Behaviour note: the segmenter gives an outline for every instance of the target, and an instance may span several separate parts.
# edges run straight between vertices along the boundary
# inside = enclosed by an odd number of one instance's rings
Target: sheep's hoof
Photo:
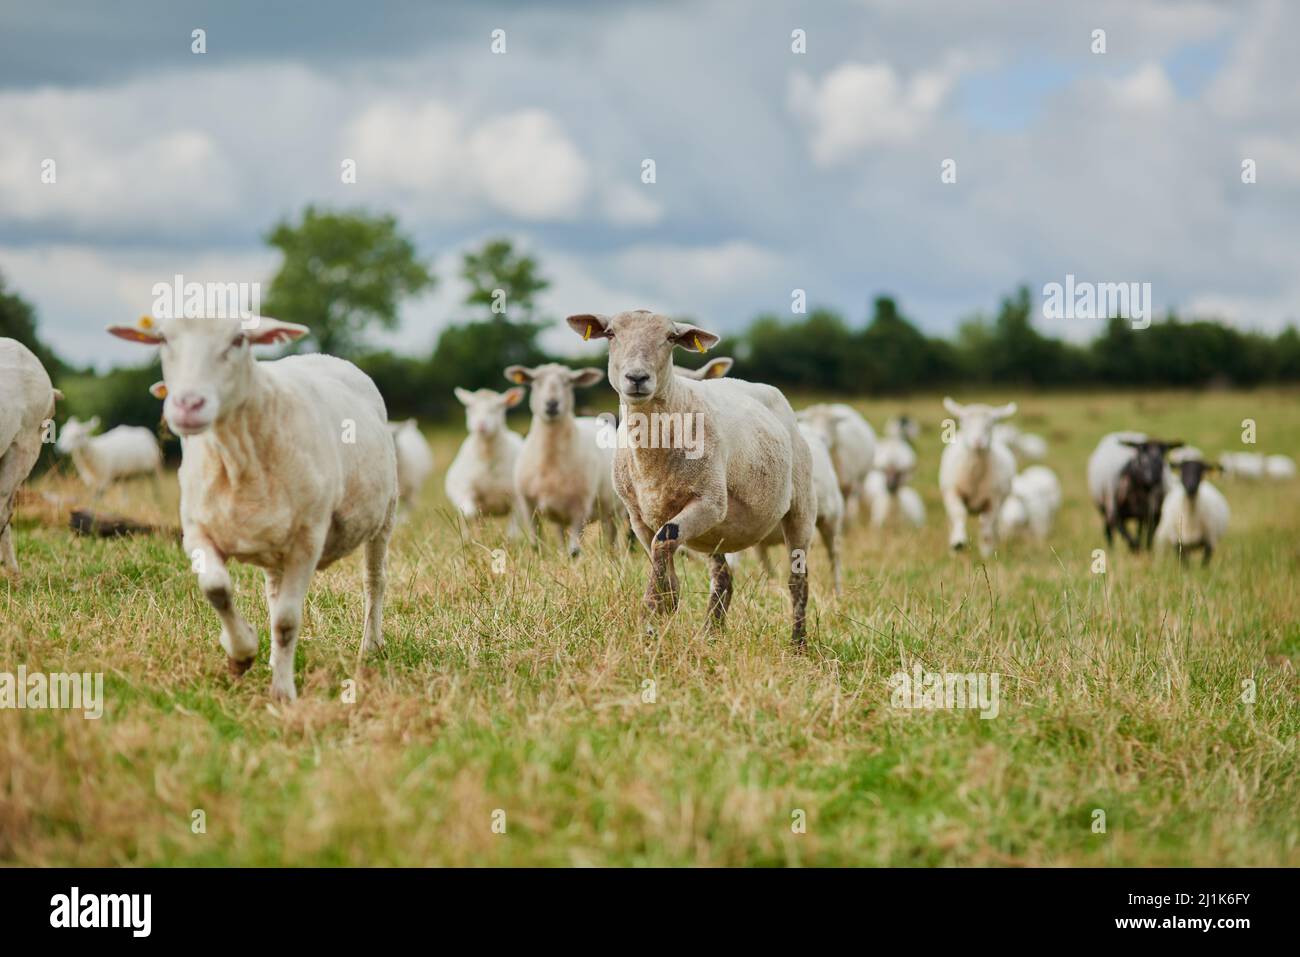
[[[237,678],[240,677],[248,671],[255,662],[255,657],[251,657],[245,660],[241,660],[230,657],[228,660],[228,670],[230,675]]]
[[[807,645],[805,637],[801,635],[792,636],[792,643],[794,654],[805,654]]]

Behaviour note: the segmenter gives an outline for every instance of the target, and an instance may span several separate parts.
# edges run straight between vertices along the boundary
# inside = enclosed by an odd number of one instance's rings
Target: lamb
[[[892,515],[901,514],[905,520],[915,527],[921,527],[925,520],[925,506],[915,490],[906,485],[915,469],[917,460],[911,441],[917,434],[917,427],[909,417],[901,417],[887,423],[884,437],[877,443],[872,470],[865,479],[864,492],[870,505],[872,526],[879,528],[884,526]]]
[[[1148,551],[1152,546],[1163,499],[1167,489],[1172,484],[1165,462],[1166,453],[1183,445],[1181,441],[1168,442],[1152,439],[1139,432],[1122,432],[1105,435],[1089,458],[1087,473],[1090,496],[1103,517],[1107,546],[1113,545],[1113,535],[1116,529],[1134,552],[1140,551],[1144,538]],[[1137,522],[1136,534],[1131,536],[1126,524],[1131,518]]]
[[[846,515],[850,520],[858,514],[864,494],[863,484],[874,460],[876,443],[875,433],[871,426],[856,410],[842,403],[825,403],[807,407],[796,413],[799,421],[808,425],[821,437],[830,450],[846,506]]]
[[[19,572],[13,533],[10,524],[16,506],[18,486],[28,477],[38,457],[54,413],[55,401],[63,395],[52,387],[48,374],[37,357],[25,346],[14,339],[0,337],[0,568],[16,577]]]
[[[137,326],[113,325],[108,332],[127,340],[160,347],[166,394],[163,417],[181,439],[180,514],[184,546],[202,591],[222,621],[221,641],[232,675],[243,675],[254,661],[258,647],[258,634],[236,610],[227,562],[233,559],[263,568],[271,629],[271,697],[284,702],[295,700],[294,654],[301,627],[303,602],[314,572],[364,546],[365,607],[362,654],[381,649],[386,552],[398,504],[396,449],[386,427],[386,406],[372,380],[349,362],[325,354],[295,355],[269,362],[255,361],[251,347],[294,340],[309,332],[305,326],[259,317],[252,320],[179,318],[156,321],[146,317]]]
[[[562,535],[567,534],[569,555],[578,557],[582,530],[594,518],[601,522],[603,538],[612,550],[617,544],[618,520],[621,510],[611,476],[615,439],[613,426],[596,418],[574,416],[575,388],[591,386],[603,378],[600,368],[571,369],[561,364],[552,363],[530,368],[514,364],[504,371],[507,379],[518,384],[531,384],[530,406],[534,417],[515,464],[514,481],[526,512],[532,518],[535,537],[540,541],[543,518],[556,522]]]
[[[71,457],[81,479],[98,497],[114,482],[142,474],[150,474],[157,482],[161,477],[163,459],[157,438],[150,429],[133,426],[118,426],[102,434],[94,434],[100,425],[100,417],[95,416],[84,423],[71,416],[62,426],[55,448]]]
[[[1014,402],[997,408],[981,404],[962,405],[945,396],[943,406],[960,422],[959,430],[942,453],[939,475],[940,492],[951,524],[950,547],[954,550],[964,549],[967,543],[966,521],[969,513],[979,515],[981,554],[987,557],[995,550],[998,539],[998,517],[1015,473],[1015,458],[1007,447],[994,439],[993,430],[996,423],[1013,415],[1018,407]]]
[[[1165,496],[1154,540],[1175,549],[1184,563],[1190,551],[1199,548],[1203,549],[1202,564],[1206,566],[1227,528],[1230,516],[1230,510],[1226,499],[1218,489],[1204,477],[1208,472],[1219,470],[1218,466],[1206,463],[1200,459],[1186,458],[1178,464],[1179,480]]]
[[[416,419],[409,419],[399,423],[389,423],[388,428],[393,437],[397,458],[399,493],[399,500],[405,503],[413,502],[434,471],[434,461],[431,449],[420,431]]]
[[[681,545],[708,555],[711,581],[709,612],[715,627],[724,625],[732,593],[732,576],[724,554],[756,546],[779,524],[790,561],[789,589],[792,607],[792,639],[798,648],[804,644],[807,597],[807,554],[817,513],[812,480],[812,452],[784,395],[771,386],[730,378],[696,381],[673,374],[673,349],[681,347],[703,352],[718,342],[717,335],[644,309],[607,316],[583,314],[568,317],[568,325],[585,338],[609,339],[608,379],[630,411],[621,424],[614,459],[614,483],[652,567],[643,603],[650,616],[675,612],[679,593],[674,557]],[[655,433],[677,441],[648,443],[636,426],[643,422],[660,423]],[[686,441],[688,427],[700,441]]]
[[[999,513],[999,538],[1009,540],[1021,534],[1026,534],[1039,543],[1047,540],[1062,499],[1060,484],[1054,472],[1045,466],[1033,465],[1013,477],[1010,491]]]
[[[503,393],[488,389],[472,391],[461,388],[454,389],[456,397],[465,407],[468,433],[448,470],[445,480],[446,495],[465,521],[474,521],[486,516],[510,515],[509,534],[514,538],[528,529],[527,512],[515,484],[515,467],[525,439],[506,426],[506,411],[522,402],[526,389],[515,387]]]
[[[1047,457],[1047,443],[1040,435],[1022,432],[1014,425],[1009,423],[999,423],[994,430],[994,438],[1009,448],[1020,464],[1041,461]]]
[[[1285,455],[1273,454],[1265,457],[1264,469],[1265,475],[1271,480],[1289,480],[1295,478],[1297,471],[1296,461]]]

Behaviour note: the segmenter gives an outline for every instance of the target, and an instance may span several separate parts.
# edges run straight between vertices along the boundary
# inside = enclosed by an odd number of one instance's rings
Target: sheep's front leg
[[[943,503],[950,522],[950,549],[959,550],[967,546],[967,532],[966,528],[967,516],[966,507],[959,494],[953,490],[948,490],[943,492]]]
[[[682,543],[698,537],[722,521],[726,514],[726,494],[724,486],[719,496],[717,489],[691,499],[673,518],[663,524],[655,534],[651,549],[651,577],[645,597],[646,608],[653,613],[672,613],[678,605],[679,589],[674,560],[675,553]]]
[[[233,604],[233,586],[225,561],[207,540],[187,537],[185,546],[197,575],[200,588],[222,621],[220,645],[227,652],[229,671],[235,677],[245,673],[255,660],[258,644],[256,631],[239,614]]]
[[[709,599],[709,613],[714,624],[720,628],[724,625],[733,590],[731,571],[724,553],[717,552],[709,555],[710,567],[711,589]]]
[[[997,517],[998,509],[992,503],[979,517],[980,539],[980,551],[982,556],[986,558],[992,555],[996,549],[997,543]]]
[[[272,698],[278,701],[293,701],[296,697],[294,673],[294,657],[301,626],[303,604],[317,561],[318,551],[306,556],[300,553],[291,558],[279,574],[279,581],[269,608],[271,629]],[[268,578],[268,597],[272,593]]]
[[[12,576],[17,576],[19,572],[11,527],[7,519],[0,529],[0,568]]]

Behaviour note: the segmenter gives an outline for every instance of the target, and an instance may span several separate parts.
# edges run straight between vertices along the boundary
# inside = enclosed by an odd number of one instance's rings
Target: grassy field
[[[70,711],[0,711],[0,862],[34,865],[1298,865],[1300,861],[1297,663],[1300,658],[1300,485],[1222,482],[1234,512],[1229,535],[1210,569],[1113,550],[1105,575],[1091,572],[1102,529],[1084,493],[1084,460],[1103,431],[1135,427],[1192,441],[1210,454],[1240,448],[1242,419],[1256,419],[1261,450],[1300,451],[1300,393],[1280,392],[1021,397],[1020,427],[1046,435],[1066,499],[1050,548],[1014,544],[986,563],[970,553],[949,555],[936,486],[941,410],[937,397],[858,403],[875,425],[904,410],[924,423],[916,483],[930,510],[923,532],[851,530],[843,597],[832,597],[820,550],[813,552],[808,652],[791,653],[786,592],[745,561],[726,633],[706,629],[704,563],[685,564],[683,610],[655,639],[643,638],[637,619],[647,560],[638,551],[612,559],[593,542],[578,561],[507,545],[504,571],[492,570],[504,529],[489,528],[482,543],[461,547],[441,492],[441,471],[397,532],[391,554],[385,654],[362,662],[359,556],[316,576],[298,655],[299,702],[285,710],[271,705],[261,572],[239,567],[237,605],[263,632],[260,660],[242,680],[228,677],[216,622],[177,544],[162,537],[107,542],[72,537],[58,508],[38,500],[21,509],[17,525],[22,581],[0,581],[0,670],[104,672],[106,707],[100,721]],[[908,711],[891,707],[888,678],[918,661],[929,671],[998,673],[1002,707],[991,721],[971,711]],[[113,491],[107,507],[165,519],[147,481]],[[72,504],[81,494],[73,481],[51,473],[33,485]],[[461,430],[433,434],[440,470],[451,461]],[[1240,700],[1246,679],[1257,687],[1253,705]],[[1094,831],[1094,810],[1105,811],[1105,833]]]

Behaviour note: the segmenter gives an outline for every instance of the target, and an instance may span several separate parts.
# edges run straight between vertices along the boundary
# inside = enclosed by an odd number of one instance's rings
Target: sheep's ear
[[[964,414],[964,407],[950,397],[945,396],[943,400],[943,405],[946,410],[953,415],[959,418]]]
[[[674,330],[670,338],[675,345],[702,353],[713,347],[720,341],[720,337],[712,333],[690,324],[674,322],[673,326]]]
[[[254,345],[275,344],[299,339],[310,331],[307,326],[278,320],[267,317],[255,316],[245,322],[250,323],[244,329],[244,333],[249,342]]]
[[[148,345],[160,345],[163,341],[163,336],[159,333],[155,321],[150,317],[142,317],[137,325],[110,325],[106,331],[115,336],[122,339]]]
[[[1018,407],[1016,402],[1010,402],[999,409],[995,411],[995,419],[1002,420],[1011,417],[1016,413]]]
[[[149,388],[149,391],[152,396],[158,399],[165,399],[167,395],[167,389],[164,381],[154,382]]]
[[[1175,440],[1167,443],[1163,443],[1165,452],[1182,447],[1186,444],[1181,440]]]
[[[1124,440],[1119,440],[1119,444],[1123,446],[1135,449],[1140,448],[1144,443],[1132,440]]]
[[[88,430],[92,431],[96,430],[100,427],[101,421],[100,417],[97,415],[89,419],[85,424]]]
[[[532,382],[535,376],[535,371],[521,365],[511,365],[504,370],[504,375],[506,379],[517,384],[522,385]]]
[[[729,357],[719,357],[706,364],[701,370],[703,379],[712,379],[725,377],[732,367],[734,363],[733,359]]]
[[[608,317],[592,314],[577,314],[567,317],[566,321],[569,326],[585,340],[596,338],[607,338],[609,334],[609,321]]]
[[[505,408],[513,408],[520,404],[527,391],[520,387],[513,387],[505,392],[502,396]]]
[[[473,394],[464,388],[456,387],[454,390],[454,395],[459,402],[464,405],[469,405],[473,398]]]
[[[574,387],[587,387],[595,384],[605,378],[606,372],[599,368],[591,367],[570,371],[570,380]]]

